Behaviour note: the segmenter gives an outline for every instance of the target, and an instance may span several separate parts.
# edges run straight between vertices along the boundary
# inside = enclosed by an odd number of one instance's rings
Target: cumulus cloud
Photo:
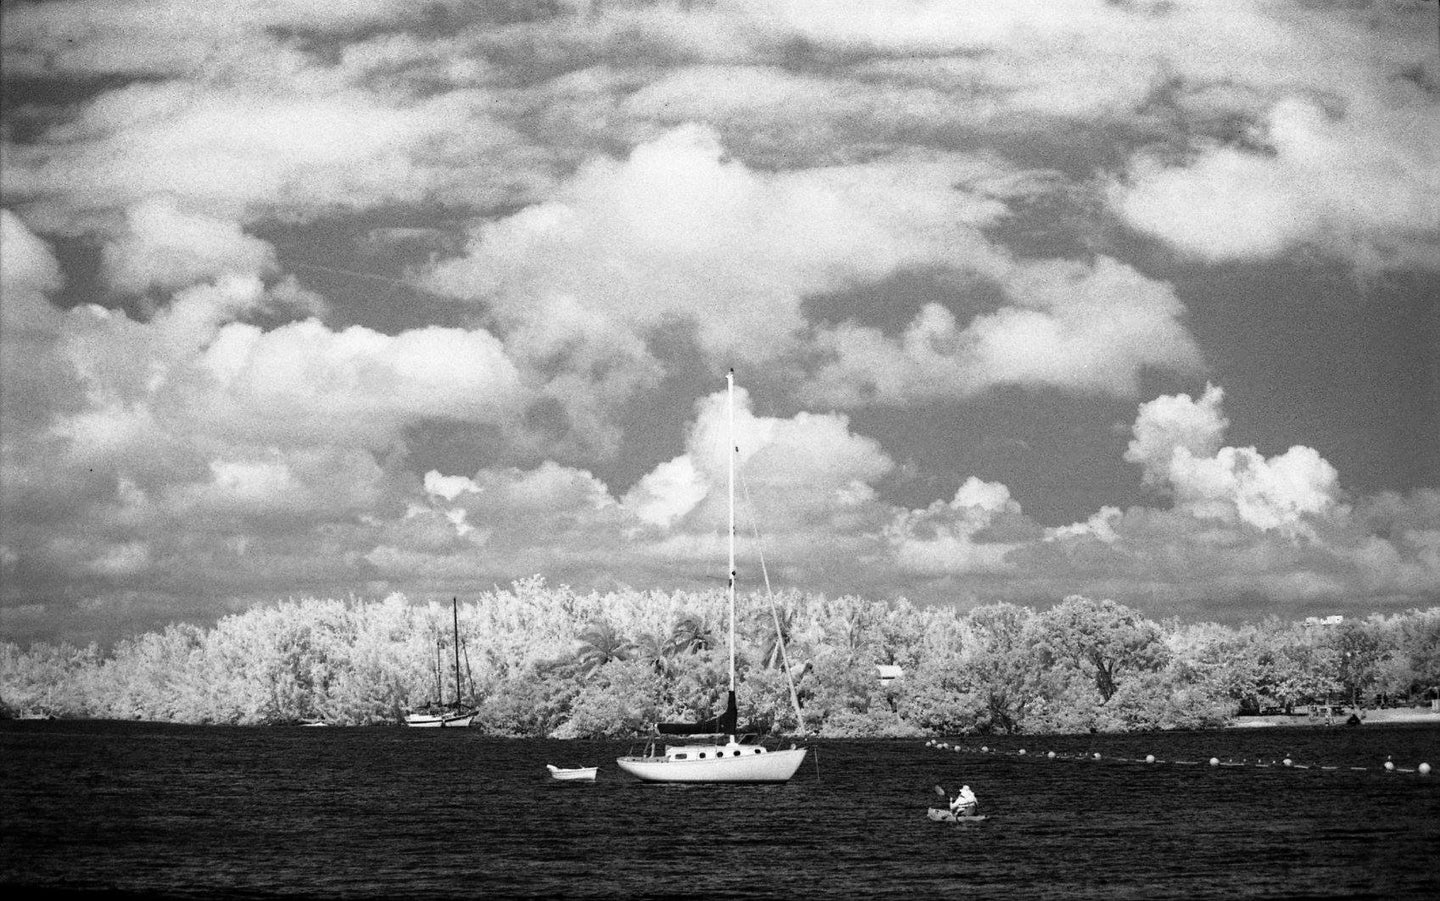
[[[1440,588],[1440,503],[1431,489],[1344,502],[1335,469],[1312,449],[1298,446],[1268,458],[1251,449],[1221,446],[1227,421],[1221,408],[1223,389],[1211,384],[1198,400],[1185,395],[1162,396],[1139,406],[1126,459],[1143,465],[1146,481],[1164,488],[1173,502],[1168,506],[1103,507],[1081,522],[1043,528],[1023,513],[1005,485],[970,478],[951,501],[896,513],[885,532],[893,566],[915,579],[917,593],[953,594],[964,589],[984,597],[1034,602],[1074,585],[1093,593],[1128,598],[1150,609],[1192,610],[1217,619],[1252,615],[1258,597],[1283,616],[1319,606],[1352,603],[1358,596],[1381,605],[1399,597],[1432,597]]]
[[[1221,409],[1224,393],[1220,386],[1207,385],[1204,393],[1196,400],[1185,394],[1160,397],[1141,405],[1132,429],[1133,437],[1125,452],[1125,460],[1143,465],[1145,483],[1149,485],[1164,484],[1168,479],[1176,454],[1182,452],[1193,458],[1213,457],[1218,451],[1229,423]]]
[[[790,349],[807,322],[800,305],[806,296],[878,280],[905,267],[947,263],[987,268],[995,256],[975,230],[1002,209],[993,200],[957,189],[957,183],[989,174],[985,167],[959,156],[924,154],[863,164],[778,173],[759,173],[727,157],[713,129],[688,124],[639,146],[624,161],[595,158],[549,200],[501,220],[483,222],[473,231],[465,256],[436,266],[426,282],[435,289],[483,302],[503,321],[520,324],[549,309],[545,298],[567,296],[600,316],[642,335],[675,318],[695,324],[699,344],[718,359],[772,359]]]
[[[268,436],[273,440],[345,440],[378,447],[396,439],[406,425],[429,419],[490,422],[512,413],[523,388],[499,341],[485,331],[431,326],[390,336],[357,325],[335,332],[313,318],[268,330],[237,322],[222,327],[187,370],[192,380],[174,388],[189,403],[196,417],[211,429]]]
[[[754,415],[747,390],[736,388],[735,435],[736,465],[740,472],[737,493],[741,504],[755,503],[750,514],[783,534],[792,535],[819,528],[851,533],[880,507],[871,486],[895,467],[875,440],[854,433],[845,415],[800,413],[789,419]],[[657,467],[626,494],[622,502],[641,520],[671,530],[712,532],[724,525],[727,515],[729,416],[726,392],[718,392],[701,401],[686,443],[686,453]]]
[[[1331,111],[1307,99],[1288,98],[1273,105],[1254,138],[1255,150],[1211,143],[1180,164],[1142,154],[1133,161],[1129,175],[1110,192],[1115,208],[1128,223],[1208,262],[1271,258],[1293,248],[1311,245],[1367,268],[1440,267],[1440,151],[1440,125],[1417,99],[1404,119],[1365,108]]]
[[[1009,489],[1003,484],[984,481],[972,476],[957,491],[949,502],[935,501],[926,509],[898,513],[885,531],[897,567],[904,572],[930,575],[1002,572],[1010,568],[1005,555],[1022,545],[1023,541],[1005,540],[982,534],[1005,518],[1016,520],[1022,517],[1020,505],[1011,499]]]
[[[239,320],[257,313],[281,318],[306,309],[314,300],[283,281],[268,288],[254,275],[221,274],[178,291],[148,321],[88,303],[62,311],[45,297],[60,286],[55,257],[18,217],[5,211],[3,280],[5,393],[3,441],[6,599],[80,591],[97,599],[143,590],[158,609],[235,585],[247,598],[257,591],[292,591],[364,577],[364,549],[374,547],[376,532],[418,495],[418,479],[403,470],[408,429],[436,420],[492,424],[515,415],[526,392],[498,339],[481,329],[423,327],[390,335],[360,326],[335,330],[310,317],[267,328]],[[331,561],[305,568],[306,556]]]
[[[541,560],[568,573],[619,571],[684,581],[716,568],[724,558],[728,507],[728,409],[725,391],[699,402],[683,455],[661,463],[618,498],[590,472],[547,462],[532,469],[488,468],[466,477],[430,472],[424,479],[427,501],[413,510],[397,536],[367,558],[387,572],[418,571],[431,556],[451,557],[455,549],[436,541],[434,526],[444,523],[448,541],[458,541],[472,559],[453,563],[477,572],[518,571]],[[789,418],[755,416],[747,393],[741,388],[736,394],[737,498],[738,535],[744,553],[751,553],[751,525],[765,531],[767,547],[791,558],[781,565],[792,573],[821,571],[849,549],[874,543],[864,536],[888,513],[870,485],[894,466],[873,440],[854,434],[844,416],[801,413]],[[839,548],[822,548],[822,535]]]
[[[970,395],[1001,384],[1042,385],[1073,391],[1134,396],[1141,373],[1148,368],[1185,372],[1201,367],[1201,352],[1183,322],[1184,307],[1169,286],[1147,278],[1125,265],[1102,256],[1094,265],[1066,262],[1016,264],[999,275],[1011,301],[997,311],[976,316],[962,327],[952,312],[938,304],[927,304],[898,338],[887,337],[878,329],[846,324],[822,334],[818,343],[827,358],[807,390],[809,397],[835,403],[856,403],[863,400],[904,403]]]
[[[1223,390],[1211,385],[1197,402],[1186,395],[1164,396],[1141,406],[1132,430],[1134,437],[1126,451],[1126,459],[1144,465],[1146,482],[1167,486],[1173,493],[1178,507],[1194,515],[1243,521],[1260,529],[1301,530],[1306,516],[1323,513],[1335,506],[1339,498],[1338,473],[1312,448],[1297,446],[1268,459],[1252,448],[1217,447],[1227,423],[1220,410]]]
[[[245,234],[239,224],[182,212],[172,196],[158,196],[144,199],[127,210],[125,232],[104,247],[104,266],[111,286],[123,292],[142,293],[151,289],[171,290],[226,274],[263,275],[275,268],[275,252],[268,243]]]

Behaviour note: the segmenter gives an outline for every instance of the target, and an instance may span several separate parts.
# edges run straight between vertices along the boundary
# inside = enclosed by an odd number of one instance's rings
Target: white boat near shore
[[[447,708],[442,710],[432,712],[422,711],[412,712],[405,715],[404,723],[407,727],[418,728],[458,728],[469,727],[476,714],[471,710]]]
[[[553,779],[560,781],[594,781],[598,771],[598,767],[561,768],[551,764],[547,764],[547,769]]]

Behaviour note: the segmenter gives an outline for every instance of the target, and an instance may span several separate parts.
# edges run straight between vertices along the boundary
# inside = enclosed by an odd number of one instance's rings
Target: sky
[[[51,0],[4,3],[0,210],[0,639],[106,643],[178,621],[199,624],[287,597],[461,599],[535,575],[575,591],[723,589],[726,579],[727,370],[734,369],[740,592],[779,589],[970,608],[1003,601],[1044,609],[1071,594],[1114,599],[1153,617],[1224,623],[1397,612],[1440,604],[1440,21],[1427,0],[884,0],[696,0],[669,2],[410,0]]]

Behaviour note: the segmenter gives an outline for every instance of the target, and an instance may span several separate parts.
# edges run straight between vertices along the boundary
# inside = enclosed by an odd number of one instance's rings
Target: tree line
[[[379,603],[302,598],[261,606],[221,619],[211,629],[181,623],[120,642],[106,653],[94,645],[0,643],[0,714],[246,725],[319,721],[337,725],[397,724],[406,710],[459,698],[479,711],[473,725],[495,735],[576,738],[644,734],[657,722],[706,718],[721,706],[729,680],[725,593],[626,591],[582,595],[535,577],[459,601],[459,647],[454,644],[450,604],[413,605],[397,594]],[[1043,611],[1002,602],[969,610],[790,592],[744,599],[735,630],[741,720],[758,731],[795,732],[799,727],[787,666],[807,729],[825,736],[915,736],[928,734],[1122,731],[1218,727],[1245,713],[1285,711],[1313,702],[1359,705],[1427,700],[1440,694],[1440,607],[1328,624],[1268,620],[1236,627],[1152,621],[1126,605],[1074,595]],[[880,664],[899,667],[900,678],[880,679]]]

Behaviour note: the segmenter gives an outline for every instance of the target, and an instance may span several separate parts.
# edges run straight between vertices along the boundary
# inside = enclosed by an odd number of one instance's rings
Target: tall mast
[[[442,647],[439,639],[437,626],[437,630],[433,636],[435,640],[435,660],[434,673],[436,680],[436,693],[434,696],[434,703],[443,707],[444,703],[441,658]]]
[[[735,596],[736,584],[734,503],[735,499],[735,459],[738,453],[734,436],[734,372],[732,367],[727,374],[729,446],[728,458],[729,482],[728,488],[729,502],[729,580],[728,584],[729,618],[729,666],[730,690],[733,694],[736,688],[735,665]]]
[[[461,685],[460,654],[458,632],[458,598],[452,598],[452,614],[454,629],[456,693],[455,707],[458,711],[461,706]]]

